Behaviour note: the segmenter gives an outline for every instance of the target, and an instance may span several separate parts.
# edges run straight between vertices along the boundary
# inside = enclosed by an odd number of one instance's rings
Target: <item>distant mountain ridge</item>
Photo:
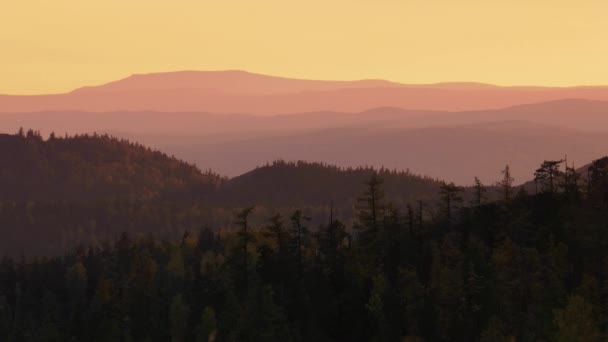
[[[578,164],[608,152],[608,141],[604,138],[608,130],[608,101],[564,99],[555,101],[517,106],[496,110],[450,112],[409,110],[391,107],[383,107],[356,113],[328,111],[295,113],[265,117],[248,114],[137,112],[52,112],[0,114],[0,128],[5,132],[14,133],[21,127],[31,127],[42,132],[46,136],[52,131],[62,135],[66,132],[73,134],[99,132],[127,138],[175,155],[202,168],[209,167],[226,176],[236,176],[257,166],[277,159],[314,161],[344,166],[372,165],[401,169],[409,168],[415,172],[465,184],[475,175],[487,182],[496,180],[499,170],[509,163],[518,183],[529,179],[541,160],[552,158],[559,158],[566,154],[571,155]]]
[[[187,111],[268,115],[302,112],[327,111],[358,112],[378,107],[397,107],[412,110],[462,111],[496,109],[517,105],[571,98],[608,101],[608,87],[601,86],[560,88],[550,87],[504,87],[475,83],[404,84],[381,80],[331,81],[294,79],[250,73],[242,71],[183,71],[137,75],[95,87],[84,87],[65,94],[41,95],[0,95],[0,112],[71,111],[105,112],[110,111],[154,111],[177,112]]]
[[[244,94],[269,94],[292,93],[311,91],[327,91],[343,89],[360,88],[393,87],[400,87],[405,86],[398,83],[382,80],[331,81],[296,79],[259,74],[236,70],[228,70],[224,71],[184,71],[144,74],[135,74],[123,79],[97,86],[79,88],[70,93],[101,92],[130,92],[159,90],[193,89],[215,91],[219,93]]]
[[[78,133],[107,132],[141,134],[161,134],[186,136],[194,134],[198,135],[221,134],[232,132],[288,131],[383,123],[405,127],[422,127],[434,125],[457,125],[509,121],[527,121],[535,123],[562,126],[571,129],[595,131],[608,131],[608,101],[603,101],[572,99],[564,99],[540,103],[520,105],[494,110],[464,111],[457,112],[449,111],[411,110],[389,106],[378,107],[355,113],[334,111],[292,112],[263,117],[249,114],[198,112],[121,111],[107,112],[59,111],[47,111],[24,113],[0,113],[0,132],[13,133],[21,127],[31,127],[46,134],[52,132],[73,134]]]

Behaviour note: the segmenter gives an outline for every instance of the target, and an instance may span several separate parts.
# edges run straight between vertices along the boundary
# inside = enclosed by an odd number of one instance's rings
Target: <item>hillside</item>
[[[43,140],[36,132],[30,131],[22,135],[0,135],[0,150],[3,157],[0,161],[0,232],[0,254],[48,255],[60,253],[78,244],[98,244],[107,239],[112,239],[124,230],[136,235],[151,233],[162,238],[173,238],[181,233],[186,227],[199,226],[204,214],[198,211],[222,182],[220,177],[212,173],[203,173],[196,167],[140,145],[106,136],[78,136]]]
[[[385,210],[389,205],[382,193],[389,189],[371,181],[365,188],[366,195],[350,218],[353,224],[334,219],[317,224],[307,221],[306,214],[294,207],[284,215],[264,214],[264,225],[255,223],[248,208],[234,213],[235,229],[231,231],[198,230],[166,242],[151,236],[141,239],[126,233],[106,244],[69,248],[61,256],[32,259],[3,258],[0,267],[0,334],[18,342],[31,335],[51,340],[106,341],[203,341],[216,338],[220,341],[483,341],[603,341],[608,334],[603,323],[608,317],[602,299],[608,294],[606,257],[608,210],[608,157],[594,162],[593,186],[533,194],[522,192],[465,207],[458,206],[458,190],[445,196],[436,215],[421,215],[421,211]],[[262,174],[281,176],[275,171],[324,170],[324,166],[277,163],[244,176],[237,184]]]
[[[170,240],[178,239],[185,230],[198,231],[203,225],[219,229],[233,227],[233,213],[238,208],[254,205],[258,208],[258,216],[254,217],[256,224],[263,224],[267,215],[276,212],[287,212],[298,206],[303,208],[315,223],[325,221],[329,215],[330,202],[334,203],[335,217],[347,218],[352,215],[353,206],[372,170],[368,168],[346,169],[311,163],[293,163],[277,162],[229,180],[210,172],[202,172],[196,167],[140,145],[106,136],[53,137],[45,140],[35,132],[30,131],[22,135],[0,135],[0,149],[5,157],[0,162],[0,218],[3,223],[0,227],[0,253],[33,255],[56,254],[79,244],[99,244],[125,231],[136,236],[151,235]],[[420,198],[430,208],[436,199],[439,182],[405,172],[380,170],[389,187],[387,194],[400,208]]]
[[[209,191],[220,185],[221,181],[220,177],[211,173],[202,173],[195,166],[137,144],[107,136],[94,136],[84,135],[65,138],[53,137],[45,141],[42,137],[33,131],[19,135],[0,135],[0,151],[3,157],[0,161],[0,200],[33,201],[59,201],[63,200],[86,201],[117,200],[136,200],[143,201],[164,198],[168,196],[199,195]]]
[[[362,165],[411,170],[416,173],[466,184],[470,183],[472,174],[479,176],[486,182],[495,182],[498,171],[507,163],[511,165],[518,182],[528,179],[540,160],[570,155],[575,163],[580,165],[608,150],[608,145],[603,137],[608,129],[608,101],[560,100],[492,110],[455,112],[407,110],[391,107],[383,107],[356,113],[326,111],[289,114],[265,117],[246,114],[143,112],[110,112],[104,113],[68,112],[8,113],[0,114],[0,126],[4,132],[14,133],[21,127],[31,127],[48,135],[51,131],[74,134],[98,132],[126,138],[166,152],[204,169],[210,168],[223,175],[233,177],[246,172],[261,164],[279,159],[329,163],[344,167],[356,167]]]
[[[363,184],[376,172],[383,180],[386,187],[386,196],[399,207],[403,207],[408,203],[413,203],[418,200],[423,200],[429,202],[436,200],[440,181],[416,175],[409,172],[383,169],[375,170],[371,167],[343,168],[321,163],[275,161],[229,180],[222,188],[222,194],[229,204],[240,206],[247,203],[256,203],[275,208],[285,206],[295,207],[314,206],[327,206],[333,202],[336,207],[350,209],[360,195]]]
[[[567,154],[578,166],[608,152],[608,143],[603,132],[587,132],[568,128],[525,121],[501,121],[470,124],[439,125],[424,127],[403,127],[397,124],[381,123],[301,131],[288,134],[284,132],[275,132],[229,135],[215,138],[211,137],[185,136],[178,138],[160,135],[124,135],[173,154],[180,158],[212,169],[224,175],[235,176],[248,171],[261,163],[279,159],[315,161],[333,164],[342,167],[356,167],[362,165],[402,170],[409,169],[416,174],[421,174],[465,185],[471,184],[473,176],[478,176],[486,183],[494,183],[500,176],[500,170],[510,163],[517,183],[529,180],[540,162],[545,159],[558,159]]]

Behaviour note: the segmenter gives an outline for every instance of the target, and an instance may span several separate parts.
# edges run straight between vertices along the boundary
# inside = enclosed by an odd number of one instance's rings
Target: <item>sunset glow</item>
[[[507,85],[545,85],[552,86],[608,84],[608,68],[597,68],[608,61],[608,1],[482,1],[314,0],[302,2],[273,0],[251,1],[150,0],[56,1],[25,0],[4,2],[0,11],[0,94],[25,94],[65,92],[84,85],[95,85],[139,73],[181,70],[213,70],[236,69],[275,75],[312,79],[354,79],[379,78],[408,83],[429,83],[449,81],[473,81]]]

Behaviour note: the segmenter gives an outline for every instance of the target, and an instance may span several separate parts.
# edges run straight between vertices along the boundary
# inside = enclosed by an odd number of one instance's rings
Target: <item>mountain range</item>
[[[140,142],[229,177],[237,176],[259,165],[279,159],[315,161],[346,167],[368,166],[394,168],[468,185],[476,175],[488,184],[500,177],[499,171],[508,163],[517,182],[527,181],[543,159],[559,159],[566,155],[578,166],[607,153],[608,143],[603,137],[608,129],[608,87],[504,87],[475,83],[444,83],[428,85],[410,85],[380,80],[344,81],[299,80],[235,71],[203,72],[186,71],[182,72],[136,75],[100,86],[80,88],[66,94],[30,96],[0,96],[0,132],[13,133],[21,127],[32,128],[43,133],[73,134],[100,132]]]
[[[474,83],[444,83],[424,85],[402,84],[381,80],[339,81],[323,81],[292,79],[255,74],[242,71],[184,71],[130,76],[121,80],[98,86],[80,88],[66,94],[38,95],[0,95],[0,112],[64,111],[68,110],[101,112],[112,111],[152,111],[175,112],[189,111],[221,113],[242,113],[267,115],[328,110],[346,112],[358,112],[378,107],[389,106],[407,109],[453,111],[496,109],[515,105],[571,98],[595,100],[608,100],[608,87],[503,87]]]

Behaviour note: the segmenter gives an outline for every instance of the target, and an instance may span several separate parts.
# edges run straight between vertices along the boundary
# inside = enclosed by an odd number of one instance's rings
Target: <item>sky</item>
[[[132,74],[184,70],[242,70],[273,75],[311,79],[385,79],[406,83],[428,83],[458,81],[472,81],[505,85],[534,85],[559,86],[608,84],[608,0],[512,0],[506,1],[478,0],[207,0],[20,0],[2,2],[0,9],[0,94],[32,94],[65,92],[84,85],[95,85],[126,77]]]

